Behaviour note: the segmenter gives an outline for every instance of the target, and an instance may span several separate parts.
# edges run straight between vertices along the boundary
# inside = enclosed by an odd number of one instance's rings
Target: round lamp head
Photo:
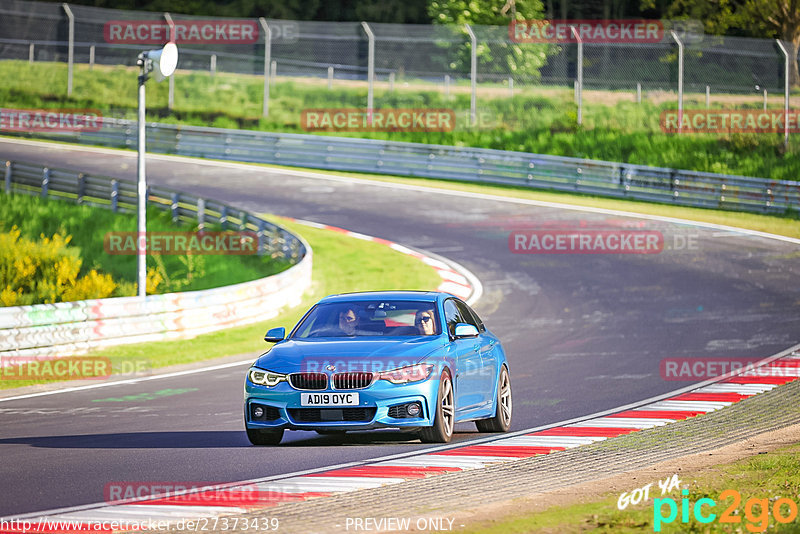
[[[178,60],[178,49],[174,42],[168,42],[160,52],[160,58],[154,60],[154,69],[160,76],[165,77],[171,76],[176,69]]]

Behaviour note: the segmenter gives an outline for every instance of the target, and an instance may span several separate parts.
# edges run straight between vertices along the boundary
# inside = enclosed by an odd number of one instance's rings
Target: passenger
[[[434,310],[430,309],[431,310],[421,310],[416,313],[415,322],[415,326],[421,335],[434,335],[436,330]]]
[[[344,334],[350,336],[356,335],[356,331],[358,326],[358,313],[352,308],[348,308],[339,313],[339,327]]]

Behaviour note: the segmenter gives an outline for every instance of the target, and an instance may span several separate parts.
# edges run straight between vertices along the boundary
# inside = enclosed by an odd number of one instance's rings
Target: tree
[[[790,83],[797,86],[800,82],[800,74],[798,70],[797,55],[800,50],[800,0],[674,0],[666,10],[668,16],[683,17],[704,21],[705,32],[714,35],[735,35],[765,38],[778,38],[790,45],[786,49],[790,55]],[[643,0],[642,7],[654,6],[656,0]]]
[[[787,50],[790,56],[790,83],[797,86],[800,82],[800,74],[798,70],[797,56],[800,49],[800,0],[746,0],[744,6],[738,10],[743,22],[757,32],[766,32],[768,37],[777,37],[789,44]]]
[[[556,48],[552,45],[514,43],[509,38],[507,29],[512,20],[520,21],[544,18],[544,8],[541,0],[434,0],[429,5],[428,14],[435,24],[450,25],[455,26],[468,44],[464,47],[460,47],[455,60],[449,64],[450,69],[465,71],[469,69],[471,53],[468,34],[463,25],[478,26],[479,33],[476,53],[479,63],[479,71],[483,73],[539,77],[539,69],[545,64],[548,53]]]

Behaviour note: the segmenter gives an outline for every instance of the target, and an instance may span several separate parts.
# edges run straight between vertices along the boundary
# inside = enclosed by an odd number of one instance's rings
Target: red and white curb
[[[517,432],[500,438],[492,437],[472,441],[468,444],[433,448],[421,453],[399,455],[276,477],[238,482],[176,494],[151,497],[20,516],[36,523],[30,530],[4,528],[0,519],[0,533],[41,532],[113,531],[112,521],[145,526],[165,522],[173,526],[181,521],[200,520],[267,508],[285,502],[301,501],[453,472],[481,468],[539,455],[548,454],[667,424],[724,408],[745,399],[800,378],[800,345],[763,360],[758,365],[737,374],[732,373],[644,402],[549,426]]]
[[[288,217],[283,218],[287,220],[315,228],[338,232],[353,238],[379,243],[387,246],[398,252],[414,257],[433,268],[442,279],[442,283],[437,287],[437,291],[450,293],[464,300],[469,304],[476,302],[482,294],[482,287],[477,277],[464,267],[451,260],[438,257],[429,252],[422,253],[400,244],[385,239],[347,230],[342,228]]]

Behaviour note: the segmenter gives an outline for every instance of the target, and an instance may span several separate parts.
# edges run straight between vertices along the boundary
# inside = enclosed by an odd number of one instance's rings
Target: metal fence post
[[[768,90],[766,89],[764,89],[763,94],[763,107],[764,111],[766,111],[768,106]]]
[[[514,83],[513,78],[509,76],[508,78],[509,96],[509,97],[513,98],[514,94]]]
[[[389,75],[389,91],[392,92],[394,91],[395,76],[395,72],[390,72]]]
[[[785,59],[784,72],[785,81],[784,86],[784,144],[787,147],[789,139],[789,108],[790,86],[790,55],[780,39],[775,39]]]
[[[94,44],[91,44],[89,50],[89,69],[92,70],[95,62],[95,56],[96,48]]]
[[[86,184],[86,178],[84,173],[79,173],[77,179],[78,177],[77,190],[77,195],[76,204],[82,204],[85,194]]]
[[[577,110],[577,124],[582,126],[582,99],[583,77],[583,42],[575,26],[570,26],[571,32],[577,42],[577,75],[576,96],[578,109]]]
[[[34,63],[35,53],[35,45],[34,43],[30,43],[29,48],[29,63]]]
[[[637,82],[636,101],[637,103],[641,103],[642,94],[641,87],[641,83],[639,82]]]
[[[41,198],[47,198],[48,194],[49,185],[50,177],[50,171],[46,166],[43,170],[42,175],[41,194]]]
[[[258,241],[257,247],[257,251],[258,255],[263,255],[266,248],[264,242],[265,226],[265,222],[262,220],[258,220],[257,243]]]
[[[5,192],[9,195],[11,192],[12,168],[12,161],[6,161],[5,182]]]
[[[470,38],[471,50],[470,75],[471,83],[470,112],[470,126],[474,126],[477,122],[476,111],[477,72],[477,39],[475,34],[471,27],[468,23],[465,23],[465,28]]]
[[[199,198],[197,202],[197,213],[198,227],[198,231],[203,231],[204,227],[205,211],[205,201],[203,198]]]
[[[365,32],[368,38],[368,64],[367,68],[368,88],[367,111],[368,115],[367,119],[369,124],[372,124],[372,118],[374,98],[374,42],[375,44],[374,34],[369,26],[366,22],[362,21],[361,25]]]
[[[247,220],[247,212],[241,210],[240,215],[240,223],[239,230],[242,231],[246,230]]]
[[[68,18],[68,84],[67,95],[71,97],[73,89],[73,72],[74,50],[74,17],[72,12],[67,3],[63,3],[62,6]]]
[[[677,44],[679,48],[678,67],[678,132],[680,133],[682,126],[683,109],[684,69],[684,46],[682,42],[675,31],[671,29],[671,34],[674,40]]]
[[[263,103],[263,107],[262,116],[267,117],[269,113],[270,83],[271,44],[271,30],[265,18],[260,16],[259,21],[264,33],[264,80]]]
[[[329,90],[332,89],[334,74],[334,67],[330,66],[328,66],[327,70],[328,76],[327,81],[328,79],[328,84],[327,86]]]
[[[112,212],[116,213],[118,210],[118,204],[119,184],[116,179],[111,179],[111,195],[110,193],[111,208]]]
[[[210,58],[210,74],[213,78],[216,72],[217,62],[217,58],[216,54],[212,54]]]
[[[705,107],[708,109],[710,106],[710,86],[706,84],[705,101]]]
[[[223,206],[220,213],[219,220],[220,225],[222,230],[225,230],[227,226],[228,212],[228,208],[227,206]]]
[[[445,98],[449,98],[450,96],[450,76],[445,74],[444,78]]]
[[[173,223],[177,223],[179,220],[179,194],[174,191],[171,195],[171,203],[170,207],[172,219]]]

